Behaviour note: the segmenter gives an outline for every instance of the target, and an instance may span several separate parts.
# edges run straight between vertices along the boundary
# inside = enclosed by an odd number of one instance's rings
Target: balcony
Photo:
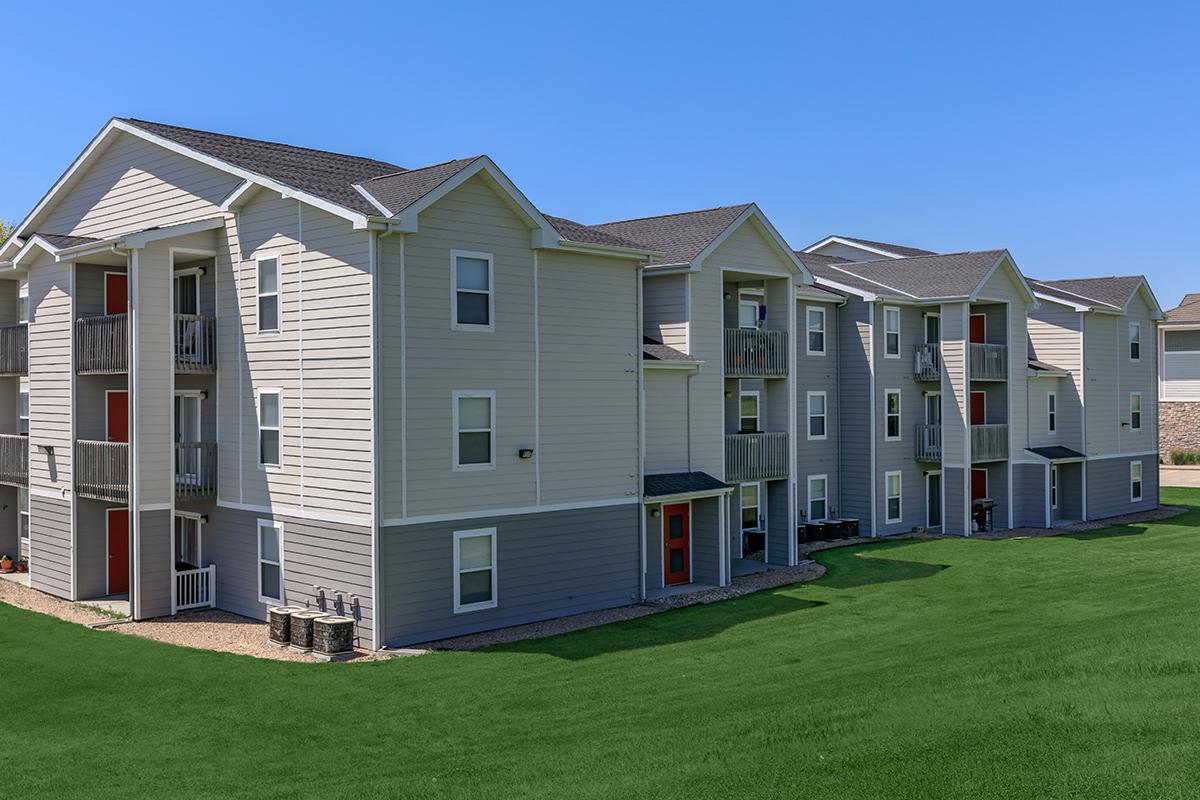
[[[942,372],[941,365],[940,344],[935,343],[931,344],[923,344],[915,346],[914,369],[914,378],[919,381],[940,381]]]
[[[971,456],[973,462],[1005,460],[1009,457],[1008,440],[1008,424],[986,424],[984,425],[972,425],[970,429],[971,445]]]
[[[207,567],[175,571],[175,606],[177,611],[201,608],[215,608],[216,590],[216,565],[211,565]]]
[[[727,481],[736,482],[782,479],[789,475],[789,457],[788,434],[784,433],[750,433],[725,435],[725,469]]]
[[[919,424],[915,426],[916,456],[917,461],[940,462],[942,458],[942,427],[938,425]]]
[[[28,326],[24,324],[19,324],[0,327],[0,376],[22,376],[28,374]]]
[[[175,475],[176,497],[181,500],[191,500],[215,497],[217,490],[217,443],[175,443]]]
[[[786,377],[788,373],[788,331],[774,330],[759,330],[751,328],[730,328],[724,330],[724,363],[726,377]]]
[[[969,375],[971,380],[992,381],[1002,381],[1007,380],[1007,345],[983,344],[971,342],[969,346]]]
[[[74,491],[77,496],[119,503],[127,503],[129,496],[129,443],[83,440],[77,440],[75,446],[74,479]]]
[[[27,436],[19,435],[0,435],[0,484],[14,486],[23,488],[28,486],[28,460],[29,440]]]
[[[116,314],[78,319],[76,323],[76,369],[79,374],[118,374],[127,372],[129,351],[128,318],[126,314]],[[216,370],[216,331],[214,318],[195,315],[175,314],[173,322],[173,341],[175,370],[182,373],[210,373]]]

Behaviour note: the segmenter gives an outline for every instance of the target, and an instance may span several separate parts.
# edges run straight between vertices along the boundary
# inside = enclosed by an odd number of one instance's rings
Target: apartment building
[[[136,619],[213,606],[261,619],[272,604],[297,603],[353,615],[362,647],[397,646],[613,606],[730,581],[739,574],[798,562],[797,530],[808,520],[856,517],[864,534],[884,536],[922,527],[969,535],[977,525],[974,504],[987,499],[997,527],[1089,518],[1157,502],[1157,472],[1134,431],[1099,434],[1122,413],[1147,429],[1157,406],[1106,405],[1087,382],[1104,378],[1102,338],[1137,315],[1151,338],[1158,309],[1143,282],[1122,307],[1074,309],[1082,335],[1076,361],[1052,347],[1029,353],[1033,322],[1052,290],[1025,280],[1007,250],[944,254],[836,236],[796,252],[754,203],[591,225],[543,214],[486,155],[419,168],[129,119],[114,119],[96,136],[0,250],[0,549],[28,556],[31,586],[74,601],[125,596]],[[1078,370],[1078,410],[1062,395],[1062,440],[1035,436],[1031,397],[1072,377]],[[1154,359],[1143,359],[1118,386],[1154,398]],[[1139,497],[1117,506],[1103,498],[1130,491],[1136,462]]]
[[[1156,345],[1160,379],[1158,389],[1160,436],[1160,453],[1163,460],[1168,460],[1174,452],[1200,452],[1200,294],[1187,294],[1176,308],[1166,311],[1159,325],[1159,334]]]

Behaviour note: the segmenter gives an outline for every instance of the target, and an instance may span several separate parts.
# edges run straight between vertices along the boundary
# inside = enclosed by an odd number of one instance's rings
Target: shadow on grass
[[[1078,541],[1087,541],[1143,535],[1146,531],[1144,524],[1133,525],[1125,524],[1099,529],[1073,532],[1062,534],[1062,538],[1072,539]],[[1169,523],[1171,520],[1163,520],[1149,524],[1158,524]]]
[[[827,569],[827,573],[816,583],[820,586],[837,589],[849,589],[879,584],[929,578],[948,568],[948,565],[934,564],[881,557],[883,551],[913,544],[907,541],[872,544],[856,547],[818,552],[814,557]]]
[[[738,625],[825,606],[823,601],[805,600],[775,591],[762,591],[754,594],[710,604],[693,606],[565,634],[486,648],[486,652],[500,652],[549,655],[558,658],[574,661],[616,653],[677,644],[710,638]]]

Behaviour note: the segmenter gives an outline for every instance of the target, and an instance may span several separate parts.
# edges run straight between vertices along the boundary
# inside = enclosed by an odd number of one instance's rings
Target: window
[[[28,280],[21,280],[19,283],[17,305],[17,323],[24,324],[29,322],[29,287]]]
[[[278,467],[282,465],[281,436],[282,392],[278,389],[261,389],[258,393],[259,449],[259,462],[261,466]]]
[[[454,612],[459,613],[497,607],[496,579],[496,528],[454,532]]]
[[[756,531],[762,530],[762,525],[760,495],[760,484],[756,483],[740,484],[740,502],[742,526],[743,531],[751,530]]]
[[[823,440],[827,438],[826,391],[811,391],[807,393],[808,415],[808,440]]]
[[[21,539],[29,539],[30,521],[30,514],[29,493],[27,488],[19,488],[18,491],[19,535]]]
[[[1141,333],[1141,326],[1139,322],[1131,322],[1129,326],[1129,356],[1131,361],[1140,361]]]
[[[455,391],[453,395],[453,424],[455,433],[453,445],[453,466],[455,470],[494,468],[495,393],[480,391]]]
[[[282,604],[284,597],[282,574],[283,550],[283,529],[281,524],[268,520],[258,520],[259,596],[260,602]]]
[[[760,304],[756,301],[744,300],[740,300],[738,308],[738,324],[740,328],[754,329],[758,328],[759,312]]]
[[[1056,433],[1056,416],[1057,412],[1056,401],[1056,392],[1050,391],[1047,396],[1047,431],[1050,433]]]
[[[902,474],[898,471],[885,473],[886,523],[893,523],[900,522],[902,515]]]
[[[740,412],[739,433],[755,433],[759,431],[759,408],[760,394],[756,391],[743,391],[740,395]]]
[[[827,496],[827,475],[822,475],[808,476],[808,517],[810,521],[819,521],[824,520],[828,517]]]
[[[1050,469],[1050,500],[1052,509],[1058,509],[1058,489],[1059,469],[1057,465],[1052,465]]]
[[[826,309],[815,307],[807,307],[807,329],[808,333],[807,348],[807,355],[825,355],[826,351],[825,341],[826,333]]]
[[[258,329],[259,333],[280,331],[279,276],[279,267],[280,261],[277,255],[262,255],[257,260],[258,302]]]
[[[188,514],[177,514],[175,518],[175,558],[178,570],[196,569],[200,568],[202,555],[201,540],[201,521],[199,516]]]
[[[493,258],[491,254],[460,251],[452,251],[451,256],[453,267],[452,328],[466,330],[493,330],[494,303],[493,298]]]
[[[900,312],[898,308],[892,307],[884,307],[885,358],[900,358]]]
[[[1136,502],[1141,501],[1143,497],[1143,484],[1142,461],[1134,461],[1130,463],[1130,485],[1131,501]]]
[[[899,390],[889,389],[885,391],[885,441],[897,441],[901,439],[901,394]]]
[[[940,343],[940,314],[926,314],[924,318],[925,328],[925,344],[936,344]]]
[[[1142,426],[1142,396],[1140,392],[1135,392],[1130,394],[1130,414],[1129,423],[1131,430],[1136,431],[1141,430]]]
[[[18,434],[25,436],[29,436],[29,391],[19,391],[18,420]]]

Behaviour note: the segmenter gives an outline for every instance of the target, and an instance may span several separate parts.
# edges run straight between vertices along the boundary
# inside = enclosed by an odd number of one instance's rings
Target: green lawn
[[[1040,540],[889,542],[821,553],[830,573],[821,581],[554,638],[471,653],[447,653],[371,664],[307,665],[193,651],[85,628],[0,605],[0,752],[2,797],[371,797],[720,798],[755,797],[872,798],[1195,797],[1200,779],[1200,490],[1169,490],[1163,501],[1194,507],[1187,515],[1155,524]]]

